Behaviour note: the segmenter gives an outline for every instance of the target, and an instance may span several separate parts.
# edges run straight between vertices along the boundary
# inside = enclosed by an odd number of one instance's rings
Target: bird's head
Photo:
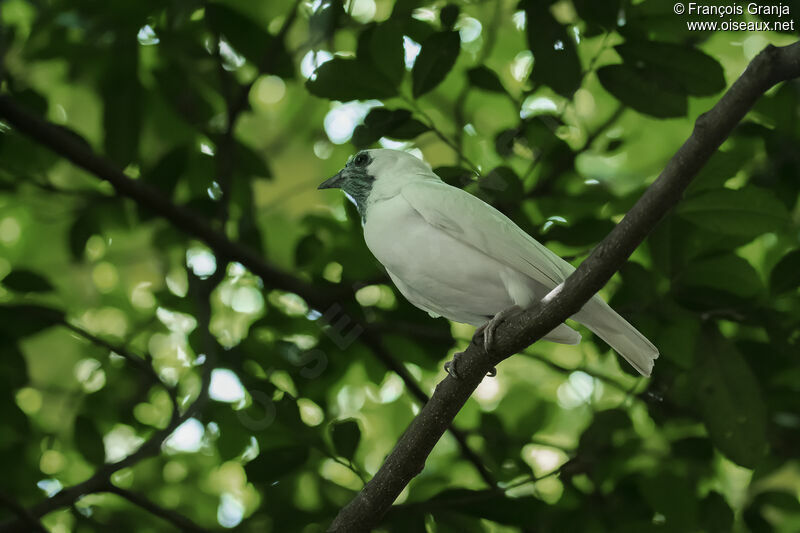
[[[368,203],[380,198],[388,198],[398,194],[404,184],[415,179],[438,179],[428,164],[410,153],[388,149],[362,150],[351,157],[343,169],[333,176],[319,185],[317,189],[340,188],[355,203],[363,220],[365,220]]]

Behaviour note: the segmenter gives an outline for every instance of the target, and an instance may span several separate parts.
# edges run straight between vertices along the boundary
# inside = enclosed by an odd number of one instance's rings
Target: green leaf
[[[686,197],[692,196],[707,190],[722,188],[725,182],[741,171],[754,156],[753,151],[740,147],[736,147],[738,148],[726,151],[718,150],[703,167],[687,188]]]
[[[170,65],[170,67],[162,67],[153,71],[157,90],[176,111],[181,118],[189,124],[198,127],[204,126],[216,113],[215,109],[201,89],[203,82],[191,73],[187,73],[180,66]]]
[[[747,468],[755,468],[765,455],[766,447],[766,428],[767,414],[758,382],[745,361],[735,348],[714,329],[709,328],[702,335],[696,351],[697,366],[690,376],[697,406],[702,416],[714,444],[728,459]]]
[[[450,31],[433,33],[422,43],[422,47],[412,69],[412,93],[415,99],[430,91],[443,81],[455,64],[460,51],[460,38],[458,32]]]
[[[717,492],[711,491],[701,502],[701,521],[704,531],[711,533],[727,533],[733,530],[734,514],[724,497]]]
[[[677,208],[677,214],[702,228],[724,235],[740,236],[752,238],[767,232],[778,230],[786,224],[789,219],[786,207],[769,191],[755,187],[749,186],[738,190],[724,189],[717,189],[685,199]]]
[[[17,292],[48,292],[53,290],[52,284],[44,277],[34,272],[27,270],[15,270],[10,273],[2,280],[2,284],[10,290]]]
[[[63,323],[64,319],[63,312],[47,307],[35,305],[0,305],[0,332],[4,333],[7,337],[16,339],[32,335],[55,325]]]
[[[681,476],[676,473],[667,472],[654,477],[643,478],[640,483],[641,490],[645,499],[654,511],[662,514],[675,531],[689,531],[696,518],[698,503],[697,498],[693,491],[694,487],[692,481],[685,476]]]
[[[457,166],[441,166],[433,169],[434,173],[442,179],[447,184],[457,187],[462,188],[469,184],[474,182],[475,178],[474,172],[465,168]]]
[[[460,6],[453,4],[446,4],[440,11],[439,17],[443,28],[448,30],[452,30],[458,18],[460,11]]]
[[[18,389],[28,384],[28,372],[26,360],[17,343],[9,342],[2,342],[0,345],[0,390],[10,391]]]
[[[388,98],[397,95],[397,86],[386,80],[384,76],[376,75],[370,63],[359,59],[343,58],[336,58],[324,63],[316,71],[316,77],[305,84],[311,94],[332,100],[344,101]]]
[[[795,249],[784,256],[773,268],[770,274],[769,283],[771,293],[777,295],[800,287],[800,249]]]
[[[211,3],[205,6],[205,16],[214,31],[226,39],[235,50],[265,73],[272,74],[285,78],[292,78],[294,74],[294,67],[291,57],[288,53],[283,42],[279,41],[268,32],[266,27],[261,26],[248,16],[218,3]]]
[[[101,91],[101,96],[104,103],[103,113],[104,147],[106,154],[119,165],[123,167],[138,160],[139,141],[142,118],[142,89],[139,79],[139,46],[134,33],[129,36],[118,37],[109,56],[109,63],[104,72]]]
[[[676,279],[679,284],[690,287],[706,287],[730,293],[742,298],[749,298],[758,294],[763,288],[759,275],[753,267],[745,259],[733,254],[726,254],[690,263],[686,268]]]
[[[334,422],[331,427],[331,438],[335,452],[339,455],[351,461],[354,456],[361,438],[361,433],[358,422],[353,418]]]
[[[371,110],[364,120],[363,124],[358,126],[354,131],[352,141],[357,148],[364,148],[376,142],[382,137],[389,137],[399,139],[408,139],[413,138],[428,130],[427,126],[411,117],[411,112],[404,109],[392,110],[382,107],[378,107]]]
[[[478,66],[467,71],[467,76],[472,86],[492,92],[504,93],[506,92],[497,74],[492,70],[484,66]]]
[[[685,45],[671,43],[642,40],[636,40],[617,45],[615,49],[626,64],[633,66],[643,63],[662,72],[672,80],[680,84],[688,94],[699,96],[706,96],[715,94],[724,89],[726,85],[723,68],[718,61],[701,51]]]
[[[514,202],[521,198],[523,194],[522,182],[518,175],[509,167],[505,166],[500,166],[495,168],[479,180],[478,184],[481,191],[493,198],[501,202]]]
[[[370,27],[361,33],[358,43],[357,56],[360,60],[371,63],[372,71],[372,76],[383,76],[389,84],[397,85],[401,82],[405,72],[405,54],[402,27],[398,21],[391,19],[387,21]]]
[[[295,248],[295,264],[299,267],[305,267],[313,263],[315,259],[319,258],[321,253],[324,249],[324,246],[321,240],[314,234],[309,234],[299,240]]]
[[[256,483],[271,483],[299,468],[304,465],[310,456],[309,448],[305,446],[290,445],[266,449],[262,449],[258,457],[244,466],[249,481]]]
[[[620,0],[608,0],[600,2],[595,0],[573,0],[573,4],[580,18],[587,22],[591,22],[598,25],[606,30],[613,30],[617,25],[618,19],[620,12]]]
[[[76,447],[87,461],[95,465],[100,465],[104,463],[105,459],[105,452],[102,434],[98,431],[94,421],[86,416],[80,415],[75,419],[74,428],[74,439]]]
[[[544,84],[563,96],[570,98],[575,91],[580,87],[583,75],[581,66],[574,42],[562,25],[558,23],[550,12],[548,3],[535,0],[525,0],[519,5],[526,13],[526,21],[527,38],[530,49],[535,59],[531,77],[534,82]]]
[[[436,495],[428,501],[439,511],[453,510],[466,515],[487,519],[502,524],[526,527],[538,522],[546,505],[542,501],[529,496],[510,498],[501,491],[476,491],[465,489],[448,489]]]
[[[634,68],[624,64],[604,66],[597,71],[598,78],[604,89],[610,93],[622,103],[642,113],[661,118],[685,116],[687,112],[687,98],[670,81],[653,69]]]
[[[166,153],[150,170],[143,173],[142,178],[143,181],[157,188],[163,192],[167,198],[171,198],[179,179],[185,172],[188,160],[189,150],[187,146],[180,146]]]

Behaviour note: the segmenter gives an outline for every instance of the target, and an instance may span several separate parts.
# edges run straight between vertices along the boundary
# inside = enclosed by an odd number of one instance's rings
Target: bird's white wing
[[[575,270],[572,266],[526,233],[507,217],[494,208],[469,193],[436,180],[418,180],[402,186],[401,193],[411,206],[429,223],[465,243],[530,277],[548,288],[554,288]]]

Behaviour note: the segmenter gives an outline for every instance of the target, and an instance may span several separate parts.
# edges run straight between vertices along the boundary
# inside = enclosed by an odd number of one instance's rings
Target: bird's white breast
[[[391,198],[379,201],[369,207],[364,228],[366,244],[374,255],[387,269],[400,290],[411,303],[423,309],[446,317],[452,320],[477,325],[482,324],[487,318],[513,304],[528,305],[533,302],[536,283],[531,279],[425,221],[400,194]]]

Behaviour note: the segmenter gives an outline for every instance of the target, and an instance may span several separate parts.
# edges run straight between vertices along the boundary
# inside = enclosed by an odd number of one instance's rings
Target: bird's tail
[[[572,318],[583,324],[607,343],[633,366],[639,372],[645,376],[650,376],[653,368],[655,359],[659,357],[659,351],[649,340],[598,296],[595,296]]]

